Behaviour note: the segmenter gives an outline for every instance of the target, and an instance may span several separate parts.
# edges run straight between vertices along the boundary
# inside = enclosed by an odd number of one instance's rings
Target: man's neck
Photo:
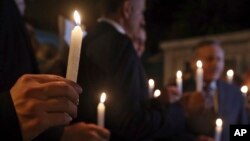
[[[111,19],[104,17],[102,17],[98,19],[98,22],[105,22],[109,24],[115,28],[118,32],[122,34],[126,34],[125,30],[122,25],[121,25],[117,22]]]

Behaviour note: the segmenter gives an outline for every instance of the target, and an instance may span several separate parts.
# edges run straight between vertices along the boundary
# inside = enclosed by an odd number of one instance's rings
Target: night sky
[[[146,24],[146,28],[148,36],[147,47],[152,54],[159,52],[159,43],[164,40],[173,40],[203,35],[223,33],[239,30],[249,29],[250,25],[250,0],[171,0],[147,0],[147,9],[145,12]],[[98,10],[97,6],[98,0],[46,0],[28,0],[28,7],[26,15],[30,22],[36,27],[42,29],[53,31],[57,32],[57,15],[60,14],[70,17],[73,9],[77,8],[86,14],[86,24],[89,29],[94,25],[96,17],[98,16]]]

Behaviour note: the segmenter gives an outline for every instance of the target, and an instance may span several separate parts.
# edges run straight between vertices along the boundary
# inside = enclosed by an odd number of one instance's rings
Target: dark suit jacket
[[[107,92],[106,111],[105,125],[111,132],[111,140],[121,141],[124,140],[128,141],[137,140],[147,140],[158,137],[164,137],[172,135],[179,132],[183,127],[183,116],[180,108],[176,105],[172,105],[168,107],[161,105],[153,106],[147,103],[148,99],[148,93],[146,84],[145,73],[140,61],[136,54],[131,41],[127,36],[119,33],[109,24],[101,21],[96,27],[94,31],[89,33],[83,41],[80,64],[78,82],[83,88],[84,91],[80,98],[80,103],[78,111],[78,115],[79,119],[88,122],[96,123],[97,111],[97,105],[99,102],[101,92]]]
[[[223,132],[221,137],[221,141],[229,141],[229,125],[234,124],[248,124],[248,122],[246,110],[244,106],[244,99],[240,90],[237,86],[232,85],[219,80],[219,81],[215,82],[217,83],[218,97],[218,107],[219,105],[218,113],[216,113],[216,117],[218,117],[222,118],[223,122]],[[193,91],[195,90],[195,83],[194,79],[188,79],[190,80],[184,82],[183,88],[184,92]],[[192,129],[189,129],[189,132],[194,133],[193,135],[197,136],[198,134],[193,132]],[[213,133],[209,134],[212,137],[214,137],[214,130]],[[208,121],[203,121],[206,122],[210,122]],[[197,117],[199,116],[198,114]],[[215,119],[214,122],[215,124]]]
[[[1,138],[6,140],[13,141],[21,141],[22,139],[21,133],[18,120],[9,91],[13,85],[14,85],[18,78],[24,74],[38,73],[36,62],[29,39],[27,32],[20,14],[14,1],[12,0],[1,0],[0,3],[0,134]],[[57,129],[52,128],[51,131],[45,132],[39,136],[36,140],[40,140],[52,141],[59,140],[63,128]]]

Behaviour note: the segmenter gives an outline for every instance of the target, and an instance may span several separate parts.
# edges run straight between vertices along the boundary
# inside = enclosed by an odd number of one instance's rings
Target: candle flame
[[[154,83],[155,83],[153,79],[149,79],[148,83],[150,87],[154,87]]]
[[[159,97],[161,94],[161,92],[158,88],[156,91],[155,89],[154,96],[155,98]]]
[[[106,93],[103,92],[100,98],[100,102],[103,103],[105,102],[106,98]]]
[[[248,87],[245,85],[241,87],[241,91],[243,94],[247,94],[248,90]]]
[[[81,21],[79,13],[76,11],[74,11],[74,18],[77,25],[80,25],[81,23]]]
[[[218,118],[216,121],[216,125],[217,127],[221,127],[223,124],[223,123],[222,119]]]
[[[182,73],[179,69],[176,74],[177,78],[181,78],[182,77]]]
[[[196,63],[197,68],[202,68],[202,61],[200,60],[199,59]]]
[[[227,71],[227,76],[231,76],[231,78],[234,74],[234,71],[231,69]]]

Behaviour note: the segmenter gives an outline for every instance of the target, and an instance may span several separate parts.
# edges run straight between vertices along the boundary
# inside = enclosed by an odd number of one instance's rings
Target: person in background
[[[167,138],[182,131],[184,126],[184,116],[181,107],[178,105],[172,105],[157,103],[151,104],[149,97],[145,73],[138,55],[135,50],[133,43],[133,36],[137,34],[138,30],[144,26],[144,20],[143,13],[145,5],[145,0],[102,0],[100,4],[102,13],[98,23],[94,30],[89,32],[87,36],[83,40],[79,70],[78,81],[81,86],[84,86],[84,95],[81,95],[80,100],[78,116],[77,121],[87,121],[95,124],[97,120],[97,107],[101,93],[106,92],[107,96],[107,100],[105,103],[106,108],[105,119],[105,127],[111,131],[111,140],[118,141],[138,141],[153,140],[159,138]]]
[[[191,63],[193,74],[191,77],[183,82],[183,95],[181,101],[184,106],[186,115],[187,122],[187,126],[188,134],[184,135],[185,140],[206,141],[214,141],[215,126],[215,122],[217,118],[221,118],[223,121],[223,130],[221,138],[221,141],[229,141],[229,125],[234,124],[248,124],[247,114],[244,105],[244,100],[242,94],[237,86],[224,82],[220,80],[224,67],[224,51],[222,50],[220,42],[216,40],[204,40],[197,44],[194,53]],[[202,92],[197,92],[196,89],[195,75],[196,69],[196,60],[201,60],[203,64],[204,77],[203,75],[204,84]]]
[[[75,83],[60,76],[53,75],[37,74],[39,73],[34,55],[33,50],[25,25],[14,0],[2,0],[0,4],[0,81],[0,132],[1,138],[12,141],[28,141],[32,140],[37,141],[55,141],[60,140],[65,141],[75,139],[76,141],[81,140],[108,140],[109,136],[109,131],[95,125],[83,123],[83,122],[72,125],[68,125],[77,115],[77,106],[79,102],[79,95],[82,91],[81,87]]]

